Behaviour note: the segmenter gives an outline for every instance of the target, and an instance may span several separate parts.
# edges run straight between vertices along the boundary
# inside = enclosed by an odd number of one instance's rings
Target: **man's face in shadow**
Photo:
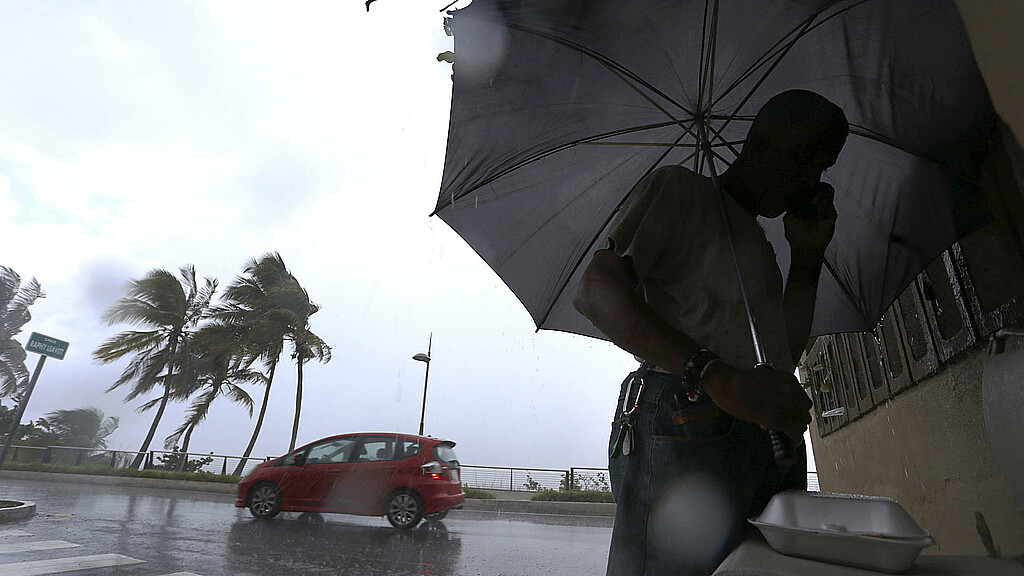
[[[755,169],[762,192],[756,206],[757,214],[772,219],[792,209],[809,206],[812,201],[825,170],[834,165],[838,157],[838,147],[833,145],[831,151],[820,145],[807,143],[807,137],[795,129],[793,134],[780,134],[759,148],[750,158],[751,168]]]

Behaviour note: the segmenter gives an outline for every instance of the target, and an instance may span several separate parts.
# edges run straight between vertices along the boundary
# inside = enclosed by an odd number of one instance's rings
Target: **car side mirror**
[[[297,453],[294,458],[295,465],[299,466],[303,466],[306,462],[307,458],[306,453]]]

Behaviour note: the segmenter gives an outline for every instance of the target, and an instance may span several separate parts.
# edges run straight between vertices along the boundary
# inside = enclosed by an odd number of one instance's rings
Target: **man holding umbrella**
[[[791,373],[807,343],[825,250],[832,238],[836,219],[832,187],[819,181],[824,171],[835,163],[850,129],[841,109],[816,93],[792,90],[771,98],[756,116],[739,157],[721,176],[718,191],[711,180],[679,166],[659,167],[638,183],[620,211],[605,248],[596,253],[585,272],[574,302],[577,309],[618,346],[644,360],[642,366],[622,383],[610,443],[610,472],[617,508],[608,567],[608,575],[710,574],[739,540],[747,517],[758,514],[775,492],[807,486],[802,448],[795,466],[775,464],[768,430],[778,430],[798,442],[810,421],[811,403]],[[773,218],[783,215],[792,258],[784,288],[774,251],[756,220],[757,216]],[[755,322],[772,367],[753,367],[757,357],[751,345],[750,322]],[[738,283],[733,263],[744,272]]]

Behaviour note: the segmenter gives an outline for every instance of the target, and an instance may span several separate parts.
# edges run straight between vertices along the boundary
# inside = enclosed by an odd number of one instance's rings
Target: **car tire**
[[[424,506],[421,497],[411,490],[401,490],[392,493],[386,500],[383,509],[384,515],[393,527],[403,530],[407,530],[416,526],[423,517]]]
[[[247,506],[251,514],[256,518],[261,520],[273,518],[281,511],[282,501],[281,492],[277,485],[272,482],[266,481],[257,483],[249,489],[247,497]]]
[[[448,514],[449,510],[446,509],[435,513],[424,515],[425,519],[429,522],[433,523],[438,522],[444,519]]]

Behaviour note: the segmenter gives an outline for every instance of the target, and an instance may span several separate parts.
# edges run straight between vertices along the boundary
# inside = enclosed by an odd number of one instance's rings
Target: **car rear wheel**
[[[280,512],[282,504],[281,491],[273,482],[260,482],[250,488],[248,496],[248,507],[252,515],[258,519],[268,519],[274,517]]]
[[[384,513],[391,525],[396,528],[405,530],[413,528],[419,523],[423,516],[423,505],[420,499],[415,493],[408,491],[400,491],[391,495],[385,503],[384,508]]]
[[[429,522],[434,523],[443,520],[448,514],[449,510],[443,510],[438,512],[430,514],[425,515],[425,519]]]

